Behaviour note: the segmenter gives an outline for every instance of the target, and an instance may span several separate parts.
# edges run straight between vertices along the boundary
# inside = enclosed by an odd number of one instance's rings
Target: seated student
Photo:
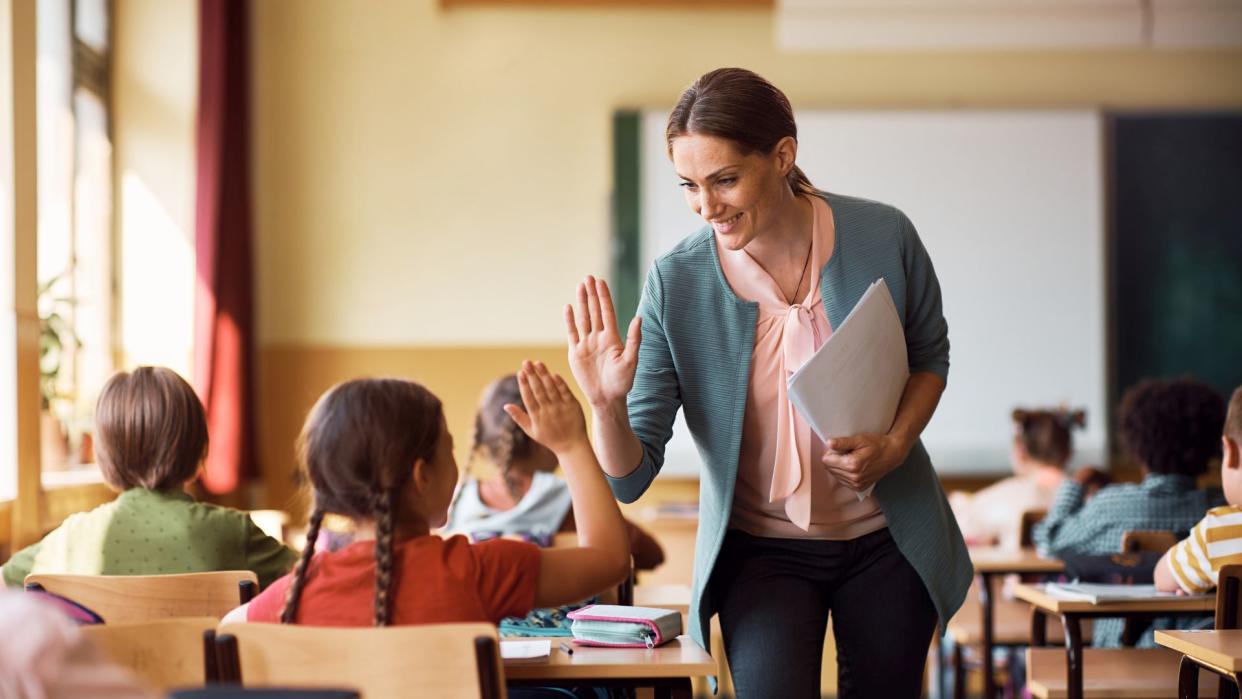
[[[450,509],[446,532],[465,534],[475,539],[485,536],[528,535],[538,539],[550,538],[555,532],[576,531],[567,483],[552,474],[558,465],[556,457],[548,448],[536,442],[523,432],[503,408],[508,404],[523,406],[516,375],[510,374],[494,382],[485,389],[476,417],[472,456],[480,455],[496,467],[495,475],[486,479],[465,478]],[[664,561],[663,551],[652,536],[626,520],[635,567],[641,570],[652,570]]]
[[[185,573],[224,570],[252,570],[264,587],[289,570],[298,554],[263,532],[245,512],[196,502],[184,489],[196,475],[207,450],[208,438],[204,409],[193,390],[177,373],[162,367],[140,367],[131,372],[118,372],[103,387],[95,410],[96,455],[105,481],[120,493],[115,500],[87,512],[72,515],[40,541],[18,552],[1,569],[6,586],[20,586],[30,573],[129,575]]]
[[[1072,453],[1071,428],[1084,426],[1086,413],[1080,411],[1015,409],[1012,415],[1016,433],[1011,446],[1011,464],[1015,474],[973,494],[955,491],[950,498],[950,503],[965,538],[969,544],[997,544],[1010,548],[1018,548],[1021,537],[1021,515],[1024,511],[1049,509],[1056,491],[1065,477],[1065,467]]]
[[[1229,404],[1221,444],[1222,449],[1221,478],[1227,505],[1211,509],[1194,528],[1190,535],[1164,554],[1154,570],[1154,580],[1157,588],[1163,591],[1181,591],[1191,594],[1207,593],[1218,585],[1220,568],[1225,565],[1242,563],[1242,538],[1238,534],[1242,519],[1242,421],[1242,386],[1234,391]]]
[[[1047,517],[1032,530],[1037,550],[1052,556],[1071,554],[1107,554],[1119,552],[1123,533],[1130,530],[1170,531],[1184,536],[1208,509],[1225,503],[1218,488],[1197,489],[1196,478],[1206,472],[1209,461],[1218,455],[1219,437],[1224,418],[1224,401],[1209,385],[1190,379],[1142,381],[1126,392],[1119,407],[1118,430],[1124,448],[1138,462],[1144,475],[1142,483],[1105,485],[1093,498],[1085,499],[1087,486],[1103,474],[1086,467],[1062,484]],[[1094,626],[1094,645],[1107,647],[1120,645],[1122,624],[1118,619],[1099,620]],[[1148,645],[1149,632],[1139,644]]]
[[[531,608],[565,604],[614,586],[628,575],[630,550],[623,520],[587,437],[584,413],[563,379],[550,373],[542,364],[526,362],[518,375],[523,407],[511,403],[504,408],[526,434],[552,451],[565,469],[578,525],[579,547],[542,549],[523,541],[492,539],[475,545],[461,535],[441,538],[430,533],[444,524],[459,475],[439,399],[417,383],[393,379],[348,381],[331,389],[315,404],[299,439],[299,459],[314,490],[314,505],[307,539],[312,543],[326,512],[353,518],[360,539],[340,551],[316,555],[310,542],[292,574],[285,577],[224,619],[334,626],[354,626],[485,621],[497,624],[503,617],[525,615]]]

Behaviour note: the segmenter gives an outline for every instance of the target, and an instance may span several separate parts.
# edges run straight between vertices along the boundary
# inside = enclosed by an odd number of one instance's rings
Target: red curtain
[[[196,205],[195,386],[207,410],[211,446],[202,483],[208,491],[218,494],[234,491],[244,479],[255,476],[252,388],[253,299],[249,156],[249,85],[248,14],[244,0],[200,0],[200,46]]]

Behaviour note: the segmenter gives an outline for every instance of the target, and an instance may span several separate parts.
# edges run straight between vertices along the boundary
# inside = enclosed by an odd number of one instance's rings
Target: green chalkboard
[[[1109,119],[1110,220],[1109,247],[1112,321],[1110,403],[1114,406],[1127,388],[1143,378],[1191,375],[1213,384],[1226,398],[1242,381],[1242,113],[1118,115]]]

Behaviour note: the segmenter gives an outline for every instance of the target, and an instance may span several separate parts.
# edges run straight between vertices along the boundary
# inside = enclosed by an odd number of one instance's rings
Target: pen
[[[568,644],[564,642],[560,642],[559,646],[562,651],[571,656],[574,652],[572,648]]]

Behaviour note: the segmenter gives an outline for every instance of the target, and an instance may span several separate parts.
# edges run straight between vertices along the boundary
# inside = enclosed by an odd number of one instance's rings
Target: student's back
[[[539,568],[539,549],[529,543],[498,539],[472,545],[463,535],[444,539],[433,535],[416,537],[394,543],[391,612],[393,625],[481,621],[497,623],[506,616],[523,615],[533,607]],[[376,574],[374,541],[359,541],[337,552],[321,553],[311,561],[294,623],[322,626],[370,626],[374,617],[375,582]],[[286,576],[250,602],[246,620],[278,623],[292,576]]]
[[[102,388],[95,412],[96,453],[105,482],[121,493],[115,501],[69,518],[43,540],[16,553],[2,568],[5,585],[20,586],[28,573],[130,575],[199,572],[219,570],[252,570],[263,587],[287,571],[296,560],[296,553],[265,534],[243,512],[195,502],[183,489],[195,478],[209,444],[204,410],[192,388],[172,370],[159,367],[140,367],[131,372],[117,372]]]
[[[29,573],[104,575],[143,575],[235,570],[252,570],[263,588],[288,571],[296,559],[295,553],[260,530],[244,512],[197,502],[182,491],[154,491],[143,488],[132,488],[121,493],[114,501],[72,516],[40,542],[19,552],[3,568],[4,584],[18,587]]]

